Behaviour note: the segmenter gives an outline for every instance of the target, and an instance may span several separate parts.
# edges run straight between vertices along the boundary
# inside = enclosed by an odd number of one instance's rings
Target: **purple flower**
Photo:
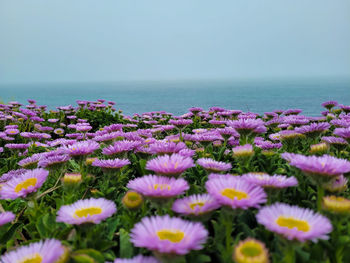
[[[24,159],[18,162],[18,165],[25,168],[33,167],[34,168],[36,167],[39,161],[42,157],[42,155],[40,154],[33,154],[33,155]]]
[[[240,135],[239,134],[234,128],[230,127],[227,127],[218,129],[217,130],[222,137],[226,139],[230,138],[232,136],[236,137],[237,139]]]
[[[242,178],[248,182],[248,183],[257,185],[266,188],[283,188],[296,186],[299,184],[298,183],[297,179],[293,176],[289,177],[282,175],[275,175],[271,176],[267,174],[263,173],[255,173],[250,173],[244,174],[243,173]]]
[[[169,124],[171,124],[179,128],[183,128],[188,125],[192,124],[194,122],[190,119],[180,119],[176,120],[173,119],[169,120]]]
[[[150,147],[150,152],[152,152],[154,154],[168,154],[177,153],[182,150],[187,148],[185,143],[181,142],[177,143],[173,142],[161,141],[157,141],[157,142],[150,144],[149,149]]]
[[[7,135],[12,136],[19,134],[20,131],[17,129],[14,128],[10,129],[6,129],[5,132]]]
[[[308,123],[309,123],[309,119],[308,119],[304,116],[299,116],[291,115],[293,116],[289,116],[283,117],[283,122],[284,124],[288,124],[296,126],[300,125],[304,125]]]
[[[302,110],[300,109],[289,109],[285,111],[282,113],[285,115],[296,115],[302,112]]]
[[[342,138],[338,137],[330,136],[324,136],[320,139],[324,142],[329,143],[327,144],[340,145],[346,145],[348,144],[346,140]]]
[[[10,251],[4,254],[0,259],[2,263],[12,263],[16,262],[25,263],[33,262],[48,263],[54,263],[58,261],[64,254],[65,250],[63,246],[60,241],[53,239],[49,239],[20,247],[15,250]]]
[[[126,186],[131,189],[140,193],[145,196],[155,198],[168,198],[176,196],[182,194],[189,189],[189,185],[184,179],[180,178],[178,179],[161,176],[149,175],[140,177],[130,181]]]
[[[147,171],[148,170],[154,171],[157,174],[171,176],[178,176],[183,173],[183,172],[189,168],[194,167],[194,163],[192,159],[192,158],[182,156],[182,155],[177,154],[173,154],[171,155],[166,155],[155,158],[147,162],[146,167]]]
[[[21,149],[19,150],[27,149],[29,146],[29,144],[17,143],[18,144],[13,143],[15,144],[5,144],[5,147],[11,149]]]
[[[141,222],[137,223],[131,231],[130,238],[131,236],[131,242],[137,247],[144,247],[152,251],[156,251],[162,254],[172,254],[183,255],[188,253],[192,250],[200,250],[206,241],[208,235],[207,231],[201,223],[196,223],[178,218],[172,218],[167,215],[165,216],[160,216],[146,217],[141,220]]]
[[[301,134],[304,134],[312,136],[316,136],[329,129],[330,125],[330,124],[326,122],[321,122],[323,123],[312,123],[309,125],[307,125],[295,128],[295,131]]]
[[[200,195],[193,195],[180,199],[175,200],[174,204],[173,202],[172,210],[180,214],[198,216],[208,213],[219,208],[221,206],[220,205],[215,198],[214,198],[210,195],[206,194],[202,194]]]
[[[227,125],[233,127],[239,134],[244,135],[252,133],[262,133],[266,132],[266,127],[264,126],[264,122],[260,119],[238,119],[240,120],[227,121]]]
[[[91,199],[80,200],[70,205],[61,206],[57,213],[56,222],[63,222],[68,224],[77,225],[88,223],[98,224],[102,221],[113,215],[117,210],[115,203],[112,201],[102,198],[94,199],[96,198],[89,198]]]
[[[346,128],[336,128],[333,133],[333,134],[341,137],[349,141],[350,141],[350,127]]]
[[[38,163],[38,167],[47,168],[53,168],[62,165],[72,158],[67,154],[66,153],[61,151],[62,150],[58,150],[56,151],[52,151],[45,154],[43,154]]]
[[[329,110],[338,105],[338,102],[336,101],[327,101],[323,103],[322,102],[322,106]]]
[[[0,183],[6,182],[7,181],[12,178],[19,176],[20,176],[29,170],[25,169],[21,168],[22,169],[12,170],[8,171],[8,172],[1,175],[0,179]]]
[[[197,164],[198,164],[208,171],[211,172],[218,172],[227,171],[231,169],[232,167],[233,166],[229,163],[222,162],[216,161],[212,159],[208,158],[201,158],[197,160]]]
[[[247,209],[251,207],[259,208],[261,204],[266,202],[266,194],[262,188],[253,184],[251,184],[239,177],[233,176],[230,177],[226,175],[224,176],[216,177],[207,181],[205,186],[209,194],[213,196],[221,205],[228,206],[234,209],[240,208],[241,209]]]
[[[115,158],[117,159],[101,160],[95,160],[92,164],[92,166],[99,167],[106,170],[118,170],[123,167],[130,164],[130,161],[127,159],[121,159]]]
[[[0,226],[1,226],[13,221],[14,220],[16,216],[11,212],[6,211],[4,212],[0,212]]]
[[[43,184],[45,182],[49,172],[43,169],[39,168],[40,169],[29,170],[20,176],[14,177],[5,182],[0,189],[0,199],[15,199],[19,197],[24,197],[33,192],[37,191]]]
[[[328,239],[327,234],[332,231],[332,225],[329,219],[322,215],[314,212],[310,209],[293,206],[281,203],[277,203],[270,206],[262,207],[256,216],[258,222],[263,225],[269,230],[281,235],[289,240],[296,240],[302,242],[310,240],[315,242],[319,239]]]
[[[94,141],[80,141],[82,142],[77,142],[71,145],[61,147],[67,152],[65,153],[67,153],[72,156],[77,156],[88,155],[92,153],[100,147],[98,143]]]
[[[121,141],[118,141],[116,142],[112,145],[106,147],[102,149],[102,154],[109,156],[111,155],[115,155],[131,151],[132,150],[139,146],[141,143],[138,141],[134,141],[125,140]]]
[[[249,157],[253,155],[254,155],[254,150],[252,145],[250,144],[246,144],[242,146],[237,146],[233,148],[232,149],[233,154],[235,157],[242,158]]]
[[[115,259],[113,263],[159,263],[159,261],[155,258],[150,256],[146,256],[138,255],[132,258],[119,258]]]
[[[307,174],[324,176],[331,177],[338,176],[344,173],[350,172],[350,162],[344,159],[339,159],[335,157],[327,155],[320,156],[306,156],[299,154],[282,153],[281,157],[288,161],[290,165],[298,168]]]

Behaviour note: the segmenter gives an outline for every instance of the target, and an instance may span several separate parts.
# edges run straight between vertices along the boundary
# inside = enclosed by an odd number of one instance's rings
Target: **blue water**
[[[252,82],[216,81],[174,81],[172,82],[151,82],[107,83],[74,84],[16,85],[0,86],[0,99],[5,102],[16,100],[24,104],[28,98],[37,100],[38,104],[45,105],[52,109],[58,106],[71,104],[75,105],[76,99],[89,100],[104,99],[116,102],[116,108],[122,110],[126,114],[140,113],[150,111],[164,110],[176,114],[184,114],[189,107],[197,106],[206,109],[212,106],[218,106],[230,109],[237,109],[261,113],[278,109],[298,108],[302,109],[304,114],[314,116],[320,115],[321,103],[328,100],[336,100],[340,103],[350,105],[350,81],[298,81]]]

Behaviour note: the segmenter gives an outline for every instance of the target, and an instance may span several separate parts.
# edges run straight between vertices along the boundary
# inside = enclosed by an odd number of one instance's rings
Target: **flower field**
[[[161,111],[126,116],[116,109],[114,102],[98,101],[77,101],[77,106],[62,106],[50,111],[33,100],[28,100],[28,106],[14,101],[0,107],[0,263],[93,263],[116,262],[152,263],[161,262],[181,263],[232,262],[240,263],[295,262],[350,262],[350,199],[347,177],[350,173],[350,107],[331,100],[322,104],[325,109],[318,117],[305,116],[300,109],[288,109],[258,114],[214,107],[207,110],[200,108],[190,108],[188,113],[178,116]]]

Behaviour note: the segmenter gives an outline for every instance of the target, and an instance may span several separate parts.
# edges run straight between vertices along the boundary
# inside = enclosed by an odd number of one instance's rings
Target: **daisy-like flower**
[[[57,135],[63,135],[64,134],[64,130],[62,128],[58,128],[54,130],[54,133]]]
[[[1,212],[0,215],[0,226],[1,226],[13,221],[15,218],[15,214],[11,213],[13,212],[6,211],[5,212]]]
[[[171,176],[178,176],[183,173],[186,169],[193,167],[194,167],[194,163],[192,159],[192,158],[182,156],[182,155],[177,154],[173,154],[171,155],[166,155],[158,157],[148,161],[146,165],[146,169],[149,170],[153,171],[157,174]]]
[[[102,153],[105,155],[114,155],[123,153],[128,152],[134,149],[140,145],[142,143],[138,141],[134,141],[124,140],[122,141],[118,141],[111,145],[104,148],[103,147]]]
[[[188,125],[192,124],[194,122],[190,119],[180,119],[176,120],[173,119],[169,120],[169,124],[171,124],[179,128],[183,128]]]
[[[121,159],[115,158],[117,159],[102,160],[98,160],[98,159],[93,162],[92,165],[93,166],[102,168],[104,170],[118,170],[123,167],[131,163],[130,162],[128,159]]]
[[[57,214],[56,221],[74,225],[78,225],[82,224],[87,223],[99,224],[100,222],[113,215],[117,210],[115,203],[112,201],[102,198],[94,199],[96,198],[89,198],[91,199],[80,200],[70,205],[65,205],[60,208]]]
[[[0,183],[3,183],[15,177],[19,176],[23,174],[27,171],[29,170],[25,169],[21,168],[22,169],[13,170],[7,171],[9,172],[2,174],[4,175],[1,175],[0,179]]]
[[[54,263],[58,262],[61,257],[63,258],[66,252],[64,247],[61,242],[55,239],[49,239],[30,244],[26,246],[22,246],[15,250],[5,253],[0,259],[1,263]]]
[[[310,146],[310,153],[313,154],[323,154],[327,152],[329,148],[329,145],[327,143],[323,142],[320,143],[311,145]]]
[[[216,161],[210,158],[201,158],[197,160],[197,164],[198,164],[208,171],[211,172],[215,173],[218,172],[227,171],[231,169],[232,167],[233,166],[229,163],[222,162]]]
[[[46,179],[49,173],[48,171],[40,168],[32,170],[29,170],[20,176],[11,178],[11,179],[4,183],[0,189],[0,199],[15,199],[19,197],[24,197],[31,193],[36,191],[42,186]]]
[[[317,175],[329,177],[333,177],[338,176],[344,173],[350,172],[350,162],[344,159],[340,159],[329,155],[324,155],[319,157],[317,156],[306,156],[299,154],[282,153],[281,157],[288,161],[290,165],[296,167],[304,172],[304,173],[312,175]]]
[[[150,144],[149,149],[150,147],[150,152],[152,152],[154,154],[168,154],[177,153],[182,150],[187,148],[185,143],[181,142],[177,143],[173,142],[169,142],[157,141],[157,142]]]
[[[146,217],[141,220],[141,222],[137,223],[131,231],[130,238],[131,236],[131,242],[137,247],[144,247],[152,251],[155,251],[162,254],[170,254],[183,255],[188,253],[192,250],[200,250],[206,241],[208,235],[207,231],[201,223],[196,223],[180,219],[181,218],[172,218],[167,215],[165,216],[160,216]]]
[[[336,128],[333,133],[333,134],[341,137],[348,141],[350,144],[350,127],[346,128]]]
[[[269,262],[269,258],[268,251],[265,246],[265,244],[255,239],[251,238],[247,238],[246,240],[242,241],[239,242],[238,245],[234,248],[233,257],[234,262],[239,263],[267,263]]]
[[[255,154],[254,153],[253,146],[250,144],[244,144],[246,145],[234,147],[232,150],[234,158],[235,157],[242,158],[246,158],[250,157]]]
[[[209,179],[206,183],[206,188],[209,194],[213,196],[221,205],[229,206],[233,209],[246,209],[252,207],[258,208],[261,204],[266,202],[267,195],[261,187],[249,183],[245,180],[239,177],[231,176],[221,176],[213,179]]]
[[[76,185],[80,183],[81,183],[82,179],[82,175],[79,173],[65,173],[62,179],[62,183],[66,186],[71,186]]]
[[[275,175],[271,176],[265,173],[257,173],[251,172],[253,173],[249,173],[242,175],[242,178],[248,182],[252,184],[258,185],[265,188],[283,188],[296,186],[299,184],[298,183],[297,179],[293,176],[289,177],[282,175]]]
[[[262,133],[266,132],[267,129],[266,128],[264,125],[264,121],[263,121],[260,119],[252,119],[249,118],[245,119],[238,119],[240,120],[227,121],[227,125],[233,127],[239,134],[243,135],[253,133]]]
[[[67,154],[63,153],[60,151],[53,151],[43,155],[38,162],[38,166],[40,167],[47,168],[56,168],[61,166],[71,159],[71,157]]]
[[[98,143],[94,141],[80,141],[82,142],[77,142],[71,145],[63,146],[63,148],[69,155],[74,157],[77,156],[83,156],[88,155],[92,153],[100,147]]]
[[[138,255],[132,258],[128,259],[119,258],[115,259],[113,263],[159,263],[159,262],[156,258],[149,256]]]
[[[135,209],[140,208],[143,203],[143,199],[142,195],[137,192],[133,191],[128,191],[124,196],[122,199],[122,202],[125,207],[132,210]]]
[[[33,154],[33,155],[22,160],[18,162],[18,165],[24,168],[28,169],[32,168],[36,168],[39,161],[42,157],[42,155],[40,154]]]
[[[321,122],[323,123],[312,123],[309,125],[307,125],[295,128],[295,131],[298,133],[307,135],[313,137],[313,136],[317,136],[330,128],[330,124],[326,122]]]
[[[19,130],[15,128],[10,128],[12,129],[6,129],[5,132],[7,135],[12,136],[19,134],[20,131]]]
[[[329,136],[323,136],[321,139],[322,141],[327,143],[331,145],[337,145],[344,146],[348,145],[347,141],[344,139],[339,137]]]
[[[348,179],[342,175],[336,177],[329,182],[328,182],[322,186],[327,190],[327,191],[335,193],[336,192],[342,192],[346,190],[347,188]]]
[[[239,134],[234,128],[230,127],[227,127],[218,129],[217,130],[224,139],[228,139],[232,136],[236,137],[237,139],[239,136]]]
[[[199,216],[210,212],[220,207],[220,205],[215,198],[214,199],[211,195],[205,194],[201,194],[199,195],[194,195],[190,196],[180,199],[175,200],[174,204],[173,202],[172,210],[180,214]]]
[[[288,116],[289,115],[296,115],[302,112],[302,110],[300,109],[289,109],[285,111],[284,110],[283,114]]]
[[[323,208],[328,211],[333,213],[340,214],[349,214],[350,212],[350,200],[343,197],[338,197],[333,195],[331,196],[327,196],[323,197]]]
[[[322,215],[313,211],[313,210],[281,203],[276,203],[272,205],[261,208],[256,216],[258,222],[263,225],[269,230],[281,235],[289,240],[296,240],[303,242],[310,240],[315,242],[319,239],[328,239],[327,234],[332,231],[332,225],[329,219]]]
[[[127,185],[127,187],[142,194],[142,195],[153,198],[170,198],[182,194],[189,189],[189,185],[185,180],[181,178],[177,179],[163,176],[148,175],[146,176],[140,177],[130,181]]]
[[[338,105],[338,102],[336,101],[327,101],[323,103],[322,102],[322,106],[329,110]]]

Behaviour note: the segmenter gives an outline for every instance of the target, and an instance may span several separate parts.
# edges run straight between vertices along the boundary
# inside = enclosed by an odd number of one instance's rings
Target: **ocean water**
[[[245,82],[223,81],[170,81],[168,82],[136,82],[72,84],[6,85],[0,86],[0,100],[7,102],[13,100],[25,103],[28,98],[35,99],[41,105],[47,105],[51,109],[64,105],[75,105],[76,100],[90,100],[103,99],[116,102],[116,108],[122,110],[124,114],[129,114],[163,110],[179,115],[187,112],[189,108],[195,106],[207,109],[213,106],[218,106],[226,108],[261,113],[278,109],[301,108],[304,114],[312,116],[318,116],[322,110],[321,103],[328,100],[336,100],[340,103],[350,105],[350,81],[305,81]]]

